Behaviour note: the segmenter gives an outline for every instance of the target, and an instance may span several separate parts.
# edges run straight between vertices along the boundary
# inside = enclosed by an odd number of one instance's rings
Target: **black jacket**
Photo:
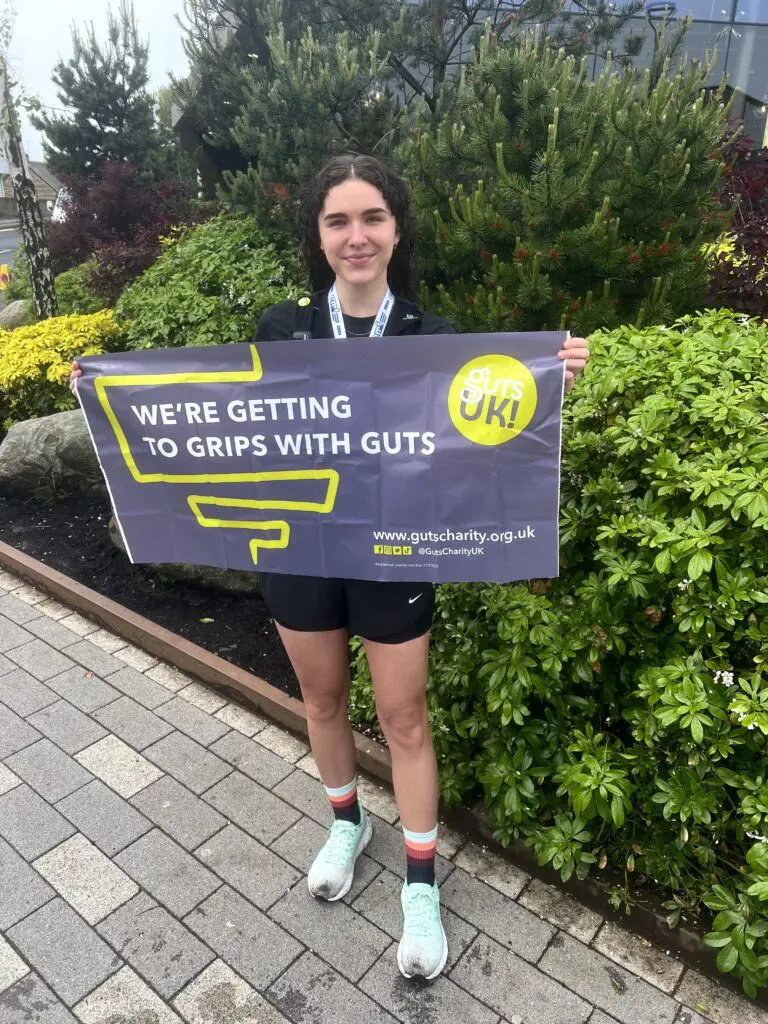
[[[290,340],[294,330],[305,329],[316,339],[329,339],[333,338],[328,306],[328,289],[312,294],[309,308],[300,309],[296,300],[287,300],[268,307],[260,318],[253,340],[257,342],[272,340]],[[383,336],[430,334],[451,334],[456,333],[453,327],[444,319],[427,311],[422,311],[416,304],[404,299],[396,298]]]

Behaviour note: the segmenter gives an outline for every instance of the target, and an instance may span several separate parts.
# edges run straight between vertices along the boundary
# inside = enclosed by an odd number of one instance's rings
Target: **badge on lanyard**
[[[328,292],[328,304],[332,330],[336,339],[345,339],[347,335],[342,312],[336,289],[335,283]],[[380,337],[384,334],[394,302],[394,297],[389,287],[380,306],[369,335],[369,337]]]

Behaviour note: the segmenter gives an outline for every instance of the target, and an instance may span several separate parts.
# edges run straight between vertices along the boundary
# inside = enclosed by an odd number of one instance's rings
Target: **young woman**
[[[404,836],[407,872],[401,895],[405,929],[398,950],[398,966],[404,977],[436,978],[447,960],[447,943],[441,920],[435,873],[438,803],[438,772],[429,730],[426,696],[429,640],[434,601],[432,585],[269,574],[264,576],[263,595],[299,681],[306,710],[311,748],[335,816],[327,840],[315,858],[307,880],[313,896],[329,901],[341,899],[351,888],[356,861],[372,837],[372,824],[357,795],[355,747],[348,717],[349,676],[348,639],[351,634],[362,636],[371,671],[378,719],[390,749],[395,794]],[[447,322],[415,305],[411,279],[413,239],[406,183],[379,161],[368,156],[343,156],[330,161],[304,191],[300,207],[303,253],[313,291],[311,299],[282,302],[265,310],[254,337],[260,342],[300,337],[325,338],[386,337],[400,335],[456,333]],[[589,356],[584,339],[572,338],[557,355],[566,361],[566,388],[570,388]]]
[[[426,696],[429,639],[434,601],[432,585],[272,575],[264,578],[263,594],[300,683],[306,711],[312,751],[333,810],[334,823],[308,874],[309,891],[316,897],[334,902],[346,894],[352,884],[355,862],[371,839],[372,825],[357,795],[355,749],[347,712],[349,689],[348,636],[361,635],[371,669],[378,719],[391,753],[394,789],[404,836],[407,873],[401,896],[405,924],[397,960],[403,976],[435,978],[445,966],[447,952],[434,869],[437,840],[438,772],[429,730]],[[297,335],[322,338],[387,337],[402,335],[455,333],[448,323],[414,304],[411,277],[413,241],[407,185],[378,160],[365,156],[342,156],[330,161],[304,191],[300,207],[303,253],[313,292],[310,303],[283,302],[266,310],[256,332],[256,341],[287,339]],[[566,387],[570,387],[589,356],[584,339],[569,339],[559,357],[566,360]]]

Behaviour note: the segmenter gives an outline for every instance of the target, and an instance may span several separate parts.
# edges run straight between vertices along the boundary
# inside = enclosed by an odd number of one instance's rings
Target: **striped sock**
[[[328,796],[336,819],[349,821],[356,825],[360,824],[361,819],[357,791],[357,779],[355,778],[348,784],[339,788],[333,788],[325,787]]]
[[[437,826],[429,832],[423,833],[414,833],[403,827],[407,864],[407,884],[422,883],[429,885],[433,885],[435,881],[435,862],[437,839]]]

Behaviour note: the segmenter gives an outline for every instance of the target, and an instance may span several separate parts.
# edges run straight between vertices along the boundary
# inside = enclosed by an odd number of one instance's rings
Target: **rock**
[[[104,497],[108,493],[82,413],[78,409],[17,423],[13,426],[0,446],[0,494],[11,496],[34,496],[48,498],[72,494],[82,494],[95,497]]]
[[[0,328],[10,331],[18,327],[30,325],[36,323],[36,315],[33,300],[22,299],[11,302],[0,312]]]
[[[214,567],[182,563],[160,563],[146,566],[158,576],[178,582],[185,582],[198,586],[228,593],[250,594],[260,592],[261,578],[259,572],[228,570]],[[125,554],[125,547],[114,515],[109,521],[109,535],[116,547]]]

